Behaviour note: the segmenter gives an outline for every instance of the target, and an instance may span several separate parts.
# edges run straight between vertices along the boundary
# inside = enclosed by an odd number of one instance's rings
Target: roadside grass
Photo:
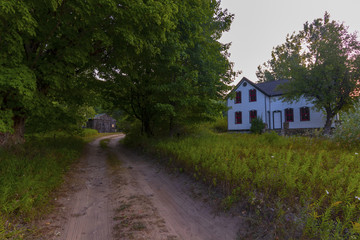
[[[62,183],[64,175],[72,164],[80,157],[86,142],[83,138],[76,136],[71,136],[61,133],[57,133],[55,138],[53,134],[27,136],[28,140],[25,144],[16,146],[11,148],[0,148],[0,239],[22,239],[32,230],[27,227],[28,223],[51,210],[50,200],[52,192]],[[88,140],[96,137],[95,132],[85,134]]]
[[[107,149],[108,148],[108,144],[110,141],[110,140],[108,137],[107,139],[103,139],[99,141],[101,142],[99,144],[102,149]]]
[[[96,130],[92,129],[88,129],[93,131],[85,131],[85,133],[79,136],[83,137],[81,138],[87,142],[90,142],[96,139],[97,138],[105,136],[111,136],[109,135],[119,134],[117,133],[98,133]]]
[[[110,167],[115,168],[121,165],[121,161],[119,161],[117,154],[110,149],[109,150],[108,145],[111,140],[110,138],[108,138],[100,140],[99,144],[102,149],[106,151],[107,161]]]
[[[215,134],[208,131],[200,131],[200,134],[179,138],[170,138],[154,140],[144,139],[142,147],[154,153],[167,159],[169,164],[190,174],[195,178],[208,184],[221,189],[227,196],[223,201],[224,208],[229,208],[238,201],[245,202],[249,211],[268,219],[269,223],[274,224],[272,234],[280,239],[296,238],[309,239],[360,239],[360,161],[359,148],[347,148],[340,144],[326,139],[298,137],[281,137],[274,133],[267,133],[262,135],[242,134]]]

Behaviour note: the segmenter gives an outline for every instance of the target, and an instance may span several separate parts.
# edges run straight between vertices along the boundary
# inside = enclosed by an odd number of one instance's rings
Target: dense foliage
[[[197,179],[219,188],[230,196],[223,202],[227,205],[237,201],[247,202],[248,211],[254,211],[267,221],[267,234],[273,234],[271,238],[277,236],[281,239],[343,239],[351,236],[359,238],[360,214],[360,160],[360,156],[355,149],[347,149],[337,143],[326,140],[297,137],[285,138],[273,133],[266,133],[262,135],[238,134],[214,134],[202,131],[193,136],[177,139],[167,139],[155,141],[144,140],[145,148],[162,156],[167,156],[171,165],[175,166],[192,175]]]
[[[66,122],[66,118],[52,117],[52,113],[59,114],[63,113],[75,115],[77,108],[87,104],[86,96],[88,96],[87,88],[90,83],[89,79],[92,73],[91,69],[96,64],[96,60],[103,54],[102,50],[107,44],[107,37],[104,33],[104,19],[108,18],[114,7],[112,1],[57,1],[53,0],[41,1],[26,0],[28,1],[0,1],[0,8],[0,64],[0,107],[1,129],[12,134],[2,134],[3,141],[22,142],[24,138],[24,130],[25,122],[31,117],[39,117],[43,120],[49,118],[57,119],[59,123]],[[95,11],[100,7],[102,11]]]
[[[359,86],[360,74],[360,43],[357,37],[356,33],[349,33],[348,28],[342,23],[331,21],[328,13],[325,14],[323,19],[316,19],[311,23],[306,22],[302,31],[295,33],[287,38],[285,43],[274,48],[272,52],[272,58],[259,68],[257,75],[261,81],[270,81],[282,79],[290,79],[289,84],[284,85],[285,95],[285,99],[291,101],[304,97],[308,100],[313,103],[316,108],[324,111],[326,115],[326,122],[324,128],[324,133],[329,133],[334,118],[340,110],[344,110],[353,104],[357,97],[354,93]]]
[[[225,106],[220,100],[226,93],[229,88],[227,84],[231,82],[234,75],[231,64],[228,60],[228,46],[218,42],[223,32],[229,29],[233,16],[220,8],[220,3],[212,0],[184,1],[175,1],[176,9],[170,19],[173,24],[170,30],[165,32],[163,41],[154,43],[155,49],[144,51],[134,56],[131,63],[124,65],[118,63],[122,55],[115,52],[110,56],[115,66],[107,65],[113,69],[106,69],[101,73],[104,78],[108,79],[106,95],[108,99],[130,116],[140,121],[142,132],[152,136],[155,130],[166,130],[173,134],[179,125],[190,122],[207,120],[219,115]]]
[[[173,0],[138,1],[120,0],[76,0],[70,1],[60,0],[32,0],[12,1],[0,1],[0,70],[0,142],[22,142],[26,122],[34,130],[64,129],[64,125],[80,125],[81,119],[85,117],[84,110],[99,103],[100,95],[104,94],[108,103],[140,120],[144,131],[150,135],[152,123],[166,121],[171,125],[184,118],[197,119],[207,118],[222,108],[218,101],[225,92],[233,74],[227,55],[228,45],[221,44],[217,41],[221,36],[222,32],[228,30],[233,16],[220,9],[219,2],[212,0],[181,1]]]
[[[346,112],[342,112],[340,116],[340,122],[336,125],[338,125],[334,131],[333,138],[342,143],[351,146],[359,146],[360,144],[360,104],[358,101],[354,106],[354,108],[350,109]]]

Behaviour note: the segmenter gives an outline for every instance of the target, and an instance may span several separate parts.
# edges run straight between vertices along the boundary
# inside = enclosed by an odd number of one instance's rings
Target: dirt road
[[[114,135],[98,139],[90,143],[83,158],[71,170],[61,191],[55,200],[56,208],[53,214],[42,222],[40,228],[43,228],[40,239],[77,240],[144,239],[182,239],[187,240],[236,239],[236,234],[242,223],[240,218],[217,212],[211,206],[211,198],[207,197],[206,191],[187,177],[183,175],[177,176],[168,172],[152,162],[124,148],[117,143],[124,135]],[[99,147],[99,142],[105,138],[110,138],[107,149]]]

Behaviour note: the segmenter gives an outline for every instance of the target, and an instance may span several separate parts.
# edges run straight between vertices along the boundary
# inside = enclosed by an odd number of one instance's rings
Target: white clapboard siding
[[[286,102],[281,99],[281,91],[278,91],[277,88],[271,88],[276,84],[280,84],[280,80],[278,83],[264,83],[256,84],[246,78],[243,78],[231,93],[235,96],[234,92],[241,91],[241,103],[235,103],[235,98],[227,97],[228,115],[228,130],[233,131],[249,130],[251,126],[250,121],[250,111],[255,110],[257,111],[257,116],[263,119],[263,120],[267,125],[269,129],[281,129],[286,119],[285,113],[285,109],[289,108],[293,108],[293,122],[289,122],[289,129],[316,128],[320,128],[324,126],[326,119],[322,111],[318,111],[314,108],[312,103],[307,101],[304,99],[300,99],[299,101],[290,103]],[[310,111],[310,121],[301,121],[300,109],[303,107],[308,107]],[[249,102],[249,90],[256,89],[256,94],[257,98],[255,102]],[[235,112],[242,112],[242,124],[235,124]],[[286,79],[281,81],[286,82]]]

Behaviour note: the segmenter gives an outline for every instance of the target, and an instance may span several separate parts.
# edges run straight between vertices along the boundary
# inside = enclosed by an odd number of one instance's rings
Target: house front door
[[[281,111],[274,111],[273,114],[273,124],[274,124],[273,128],[276,129],[281,129],[282,127]]]

